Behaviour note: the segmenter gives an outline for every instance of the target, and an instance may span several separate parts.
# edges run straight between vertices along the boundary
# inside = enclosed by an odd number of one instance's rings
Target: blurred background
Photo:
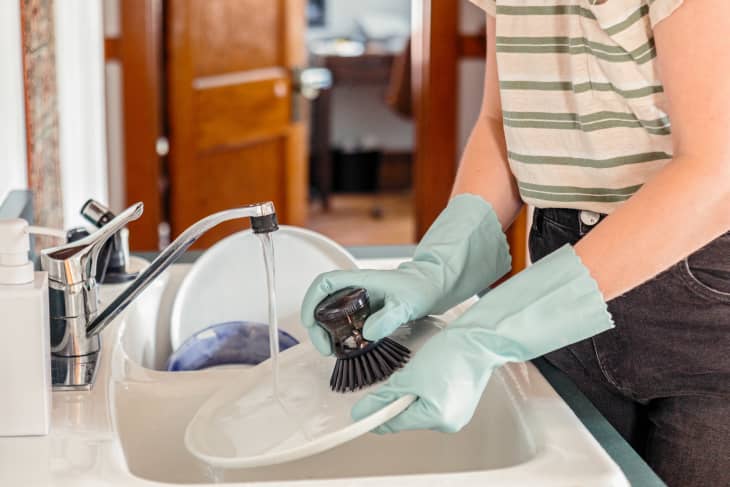
[[[144,217],[130,227],[133,250],[157,250],[198,219],[219,210],[263,200],[273,200],[283,223],[312,228],[347,246],[415,243],[446,203],[462,149],[481,102],[484,65],[484,13],[465,0],[9,0],[0,6],[0,151],[0,200],[11,189],[32,188],[38,222],[63,228],[79,223],[78,209],[90,196],[109,203],[115,212],[140,199],[146,204]],[[231,224],[209,233],[197,245],[205,248],[243,224]]]

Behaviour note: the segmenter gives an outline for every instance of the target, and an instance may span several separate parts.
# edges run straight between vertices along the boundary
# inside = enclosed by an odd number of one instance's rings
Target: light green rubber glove
[[[469,422],[493,371],[507,362],[526,361],[610,329],[614,325],[597,285],[570,245],[566,245],[489,292],[443,331],[431,338],[404,368],[396,373],[377,391],[366,396],[353,407],[352,414],[354,421],[366,417],[407,393],[418,397],[405,411],[374,431],[380,433],[419,429],[430,429],[446,432],[458,431]]]
[[[470,194],[463,194],[455,197],[432,225],[416,249],[413,259],[402,264],[395,270],[372,270],[334,271],[317,276],[305,295],[301,310],[301,321],[308,330],[313,344],[324,356],[332,353],[328,334],[314,321],[314,309],[325,297],[338,290],[350,286],[364,287],[368,291],[372,309],[378,309],[365,322],[363,333],[367,340],[377,340],[389,335],[402,324],[432,314],[439,314],[483,290],[509,271],[511,267],[511,258],[508,245],[500,224],[491,206],[483,198]]]

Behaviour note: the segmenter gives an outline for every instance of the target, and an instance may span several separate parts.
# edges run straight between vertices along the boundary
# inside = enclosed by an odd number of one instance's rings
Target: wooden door
[[[213,212],[265,200],[273,200],[281,223],[302,225],[306,218],[307,158],[306,116],[301,98],[293,92],[292,69],[305,64],[305,0],[170,0],[167,5],[168,109],[170,136],[170,222],[174,236],[199,219]],[[206,247],[233,231],[247,227],[247,221],[226,224],[212,230],[199,241],[198,247]]]

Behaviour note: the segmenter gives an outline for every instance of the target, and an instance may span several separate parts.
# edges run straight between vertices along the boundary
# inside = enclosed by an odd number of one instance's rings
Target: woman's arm
[[[473,193],[481,196],[492,205],[503,228],[508,228],[520,211],[522,204],[516,184],[508,165],[505,137],[503,128],[495,50],[495,19],[487,15],[487,54],[484,92],[481,113],[472,131],[462,157],[451,197],[461,193]]]
[[[639,285],[730,229],[730,57],[727,52],[727,34],[730,30],[730,3],[725,0],[690,0],[655,28],[659,67],[671,114],[674,155],[672,162],[638,192],[576,245],[576,251],[597,281],[606,299],[611,299]]]

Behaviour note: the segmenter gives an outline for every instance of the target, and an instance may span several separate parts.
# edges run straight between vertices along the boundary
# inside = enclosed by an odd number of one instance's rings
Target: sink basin
[[[107,384],[112,430],[118,437],[125,464],[124,468],[144,486],[149,481],[172,483],[229,483],[309,481],[325,485],[346,482],[350,485],[417,485],[443,483],[451,485],[576,485],[609,486],[629,485],[621,471],[532,364],[509,364],[496,372],[489,384],[471,423],[459,433],[449,434],[423,431],[381,436],[369,434],[332,450],[302,460],[263,468],[218,471],[199,461],[186,450],[183,439],[187,425],[203,402],[220,387],[253,372],[248,368],[224,367],[192,372],[167,372],[162,369],[171,352],[169,330],[170,312],[179,284],[191,266],[180,264],[171,267],[159,290],[132,307],[105,336],[113,342]],[[286,330],[300,338],[303,330]],[[454,310],[446,319],[452,318],[461,311]],[[380,260],[378,267],[391,265]]]

